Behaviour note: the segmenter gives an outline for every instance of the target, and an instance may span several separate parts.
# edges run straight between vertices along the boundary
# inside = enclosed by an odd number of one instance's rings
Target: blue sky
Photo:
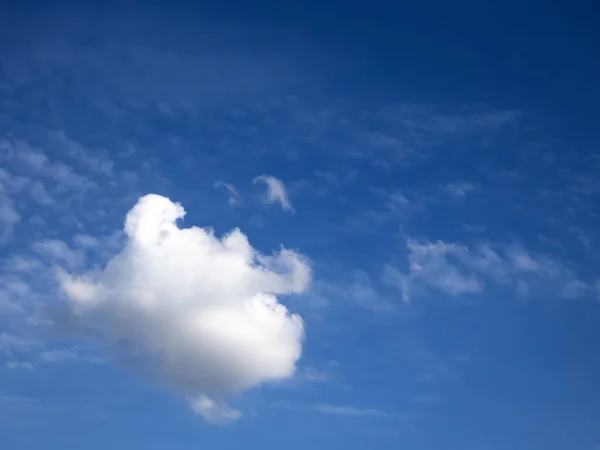
[[[600,448],[600,302],[598,231],[600,185],[598,12],[590,2],[410,2],[373,2],[200,2],[170,2],[165,6],[56,3],[52,8],[29,1],[0,8],[0,440],[10,449],[202,448],[343,449],[594,450]],[[188,318],[201,324],[189,331]]]

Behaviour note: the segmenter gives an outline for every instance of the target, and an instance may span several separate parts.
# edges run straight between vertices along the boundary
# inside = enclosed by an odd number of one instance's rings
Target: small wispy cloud
[[[48,145],[55,147],[63,154],[69,157],[80,166],[90,171],[98,173],[110,178],[114,176],[114,164],[108,156],[107,151],[96,151],[87,148],[79,142],[67,136],[64,130],[59,131],[53,131],[49,133]]]
[[[21,215],[16,209],[14,203],[11,199],[0,194],[0,245],[9,241],[13,233],[14,226],[21,221]]]
[[[228,202],[229,206],[233,208],[233,207],[241,205],[241,196],[236,188],[232,185],[221,181],[217,181],[214,185],[216,189],[226,189],[228,196]]]
[[[325,387],[328,389],[334,388],[348,391],[352,389],[346,381],[344,376],[340,371],[340,364],[336,361],[332,360],[325,363],[321,363],[318,368],[312,365],[305,365],[298,367],[294,375],[291,379],[281,381],[277,383],[277,387],[285,389],[312,388]]]
[[[9,333],[2,333],[0,336],[0,351],[11,350],[20,350],[22,351],[30,348],[36,344],[32,342]]]
[[[29,193],[32,199],[39,204],[43,206],[51,206],[55,205],[56,201],[48,191],[43,183],[39,181],[34,181],[31,185],[29,189]]]
[[[406,129],[415,132],[419,132],[418,136],[431,135],[428,139],[433,140],[436,136],[461,135],[471,135],[475,134],[482,135],[493,134],[510,122],[519,118],[521,114],[517,111],[499,110],[484,110],[474,107],[468,107],[461,110],[444,111],[432,105],[424,104],[403,103],[386,107],[381,113],[383,117],[392,122],[401,125]]]
[[[336,378],[334,374],[330,372],[324,370],[320,370],[312,366],[305,366],[298,369],[295,375],[294,380],[298,383],[306,383],[311,384],[318,383],[320,384],[325,383],[329,383],[333,382]]]
[[[34,366],[30,363],[25,361],[18,361],[10,360],[12,361],[7,361],[5,365],[8,370],[33,370]]]
[[[63,362],[75,359],[79,356],[72,350],[58,349],[54,350],[49,350],[41,353],[37,358],[42,362],[52,364]]]
[[[384,210],[372,210],[365,214],[370,218],[384,222],[392,220],[395,221],[399,218],[406,219],[413,218],[428,213],[430,205],[438,202],[435,198],[422,192],[396,189],[394,190],[389,190],[372,187],[369,190],[383,202]]]
[[[336,302],[343,301],[374,312],[389,313],[395,309],[393,301],[381,290],[377,287],[376,281],[365,272],[360,270],[355,270],[335,282],[320,280],[316,282],[310,294],[313,302],[317,305],[325,305],[331,302]]]
[[[322,414],[340,416],[358,418],[377,418],[382,419],[405,420],[410,416],[406,414],[394,413],[372,408],[363,408],[352,406],[340,406],[325,404],[321,404],[310,407],[310,409]]]
[[[229,407],[227,404],[214,401],[208,397],[203,395],[198,396],[189,400],[191,409],[209,423],[213,425],[223,426],[231,424],[242,417],[242,412]]]
[[[383,280],[401,290],[404,302],[409,302],[412,296],[422,294],[433,290],[456,297],[483,293],[488,283],[493,283],[512,288],[520,298],[536,297],[549,290],[566,299],[578,298],[586,294],[589,290],[588,284],[578,278],[572,268],[559,260],[547,255],[533,253],[517,245],[506,246],[487,243],[471,248],[461,244],[440,242],[420,242],[410,239],[407,244],[409,265],[408,272],[403,272],[390,265],[384,267]]]
[[[22,139],[0,140],[1,151],[0,160],[11,172],[3,169],[0,173],[0,196],[16,198],[21,202],[33,199],[34,204],[54,209],[66,208],[69,202],[80,199],[101,185],[93,179],[100,175],[105,180],[113,178],[113,164],[103,152],[90,152],[77,142],[69,140],[59,134],[46,130],[41,132],[45,137],[44,150]],[[70,159],[68,164],[60,159],[66,157]],[[12,217],[2,213],[2,217]],[[78,170],[84,170],[84,175]],[[5,202],[0,201],[0,206]]]
[[[261,175],[256,177],[253,181],[255,184],[260,183],[264,183],[267,187],[267,191],[264,198],[265,203],[279,203],[283,210],[294,212],[294,210],[290,201],[284,184],[280,179],[267,175]]]
[[[34,243],[32,246],[33,251],[45,258],[51,263],[71,268],[79,266],[84,262],[84,255],[79,251],[71,249],[64,241],[56,239],[46,239]]]
[[[419,403],[438,403],[442,400],[438,397],[432,396],[416,395],[411,398],[412,402]]]
[[[15,160],[20,162],[32,172],[46,177],[67,189],[71,189],[83,192],[92,189],[98,185],[86,177],[75,172],[73,167],[61,161],[53,161],[41,150],[33,147],[23,142],[18,142],[13,144]]]
[[[441,242],[421,244],[415,241],[408,241],[409,257],[409,271],[407,275],[388,265],[384,269],[383,279],[390,284],[396,286],[402,291],[403,302],[410,302],[413,290],[425,287],[439,291],[456,297],[465,294],[473,294],[483,292],[484,284],[475,274],[463,271],[454,265],[448,262],[448,256],[467,250],[455,244],[448,244]]]
[[[455,199],[461,199],[465,198],[467,194],[475,189],[474,185],[470,183],[460,182],[455,183],[448,183],[440,187],[446,194]]]

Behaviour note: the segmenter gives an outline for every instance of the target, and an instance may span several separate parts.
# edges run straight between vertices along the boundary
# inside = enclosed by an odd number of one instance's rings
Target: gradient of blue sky
[[[56,3],[52,8],[32,1],[0,7],[0,438],[7,449],[206,448],[302,449],[307,448],[590,450],[600,447],[600,324],[598,231],[600,184],[599,122],[600,14],[591,2],[444,2],[440,1],[376,2],[170,2],[165,6]],[[263,386],[230,400],[245,416],[226,428],[205,424],[168,386],[119,361],[108,346],[67,333],[55,276],[56,266],[78,271],[101,264],[121,249],[123,217],[141,195],[151,192],[167,196],[187,208],[184,224],[213,227],[218,235],[238,226],[261,252],[271,253],[284,244],[309,258],[315,275],[310,292],[281,300],[305,320],[307,336],[295,378]],[[252,182],[264,173],[283,181],[293,212],[264,201],[265,184]]]

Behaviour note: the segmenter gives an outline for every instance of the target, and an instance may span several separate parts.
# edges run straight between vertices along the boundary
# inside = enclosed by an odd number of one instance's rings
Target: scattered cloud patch
[[[431,291],[435,291],[456,297],[482,293],[489,284],[513,288],[519,298],[533,298],[557,292],[562,298],[570,299],[581,297],[589,291],[589,285],[578,278],[571,268],[557,259],[546,255],[532,253],[519,246],[493,246],[487,243],[471,248],[457,243],[433,242],[420,242],[410,239],[407,244],[408,252],[408,272],[403,272],[390,265],[384,267],[383,279],[389,284],[395,286],[402,292],[403,300],[408,303],[413,295],[419,296]]]
[[[323,386],[341,388],[347,388],[343,375],[340,373],[338,365],[335,361],[330,361],[325,364],[321,364],[319,368],[312,365],[304,365],[297,368],[293,378],[287,379],[277,384],[277,387],[284,388],[305,388],[311,386]]]
[[[86,177],[76,173],[73,167],[61,161],[52,161],[42,150],[34,148],[24,142],[18,142],[14,144],[14,157],[16,161],[20,161],[30,171],[46,177],[54,181],[66,189],[74,189],[83,192],[93,189],[97,185]]]
[[[38,357],[41,362],[46,363],[53,364],[75,359],[77,358],[77,354],[73,350],[57,349],[55,350],[50,350],[42,352]]]
[[[29,189],[29,193],[32,199],[42,206],[55,206],[56,201],[48,191],[43,183],[39,181],[34,181],[31,185]]]
[[[460,135],[483,135],[494,134],[509,123],[518,119],[521,115],[519,111],[499,110],[483,110],[473,107],[466,107],[461,110],[450,111],[426,104],[404,103],[386,107],[380,114],[385,119],[401,126],[407,131],[412,131],[422,144],[429,140],[434,140],[437,136]]]
[[[2,197],[21,205],[35,203],[29,206],[49,208],[53,211],[66,209],[73,200],[81,200],[92,191],[99,187],[99,183],[93,179],[99,176],[112,178],[113,165],[106,155],[99,156],[86,150],[79,143],[71,143],[70,147],[77,147],[79,150],[68,150],[62,145],[56,145],[56,133],[45,129],[35,129],[32,134],[41,133],[44,137],[43,150],[22,139],[0,140],[0,163],[11,169],[10,173],[3,169],[0,173],[0,208],[7,203]],[[5,213],[2,217],[10,217]],[[84,174],[77,171],[84,170]],[[69,164],[61,159],[67,160]]]
[[[297,371],[295,379],[301,383],[329,383],[334,381],[335,377],[333,373],[326,371],[320,370],[312,366],[306,366]]]
[[[35,295],[30,286],[22,280],[19,276],[12,274],[2,274],[0,277],[0,312],[4,314],[22,313],[24,310],[25,301],[30,301],[34,299]]]
[[[67,136],[64,130],[59,131],[53,131],[49,133],[48,145],[57,148],[57,150],[69,157],[80,166],[92,172],[98,173],[110,178],[114,177],[114,163],[110,159],[106,151],[94,151],[87,148],[79,142],[72,139]]]
[[[382,217],[392,218],[396,218],[400,217],[405,218],[416,216],[427,213],[429,204],[435,202],[433,198],[422,193],[416,192],[407,192],[398,189],[389,191],[384,189],[374,188],[370,188],[371,191],[385,202],[386,212],[379,213]]]
[[[12,255],[4,261],[3,267],[7,270],[13,272],[30,273],[34,271],[43,269],[43,265],[39,259],[20,255]]]
[[[70,268],[81,266],[84,260],[84,255],[79,251],[71,249],[64,241],[57,239],[47,239],[36,242],[32,245],[32,249],[38,254],[44,257],[52,263],[58,266],[64,266]]]
[[[294,212],[292,205],[288,197],[287,191],[283,182],[279,179],[272,176],[265,175],[261,175],[254,178],[253,182],[266,184],[267,188],[266,194],[264,198],[264,202],[270,204],[275,203],[279,203],[283,210]]]
[[[0,351],[13,350],[25,350],[30,348],[35,345],[33,342],[26,340],[12,334],[8,333],[2,333],[0,336]]]
[[[406,275],[391,266],[386,266],[384,270],[384,279],[400,288],[404,302],[409,302],[411,297],[411,290],[422,286],[455,296],[478,293],[483,291],[484,285],[475,274],[458,268],[449,262],[448,257],[465,252],[467,248],[454,244],[447,244],[443,242],[420,244],[415,241],[408,241],[409,257],[409,271]]]
[[[87,327],[93,330],[126,357],[141,359],[140,366],[159,376],[190,400],[193,409],[212,422],[227,421],[237,415],[222,402],[228,397],[265,382],[281,380],[292,376],[301,353],[305,327],[300,317],[289,313],[275,295],[300,293],[308,289],[312,273],[303,256],[285,249],[272,256],[262,255],[251,246],[246,236],[237,228],[219,239],[210,229],[196,227],[180,229],[175,222],[186,214],[182,206],[158,195],[146,195],[126,214],[125,231],[128,238],[124,247],[101,271],[93,271],[75,276],[63,273],[60,278],[62,289],[68,300],[73,314]]]

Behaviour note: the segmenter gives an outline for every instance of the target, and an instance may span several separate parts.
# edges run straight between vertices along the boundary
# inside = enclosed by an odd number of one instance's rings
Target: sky
[[[4,2],[0,8],[0,439],[7,449],[257,449],[598,450],[600,446],[600,261],[598,223],[600,215],[600,55],[599,9],[592,2],[358,1],[263,2],[52,2]]]

